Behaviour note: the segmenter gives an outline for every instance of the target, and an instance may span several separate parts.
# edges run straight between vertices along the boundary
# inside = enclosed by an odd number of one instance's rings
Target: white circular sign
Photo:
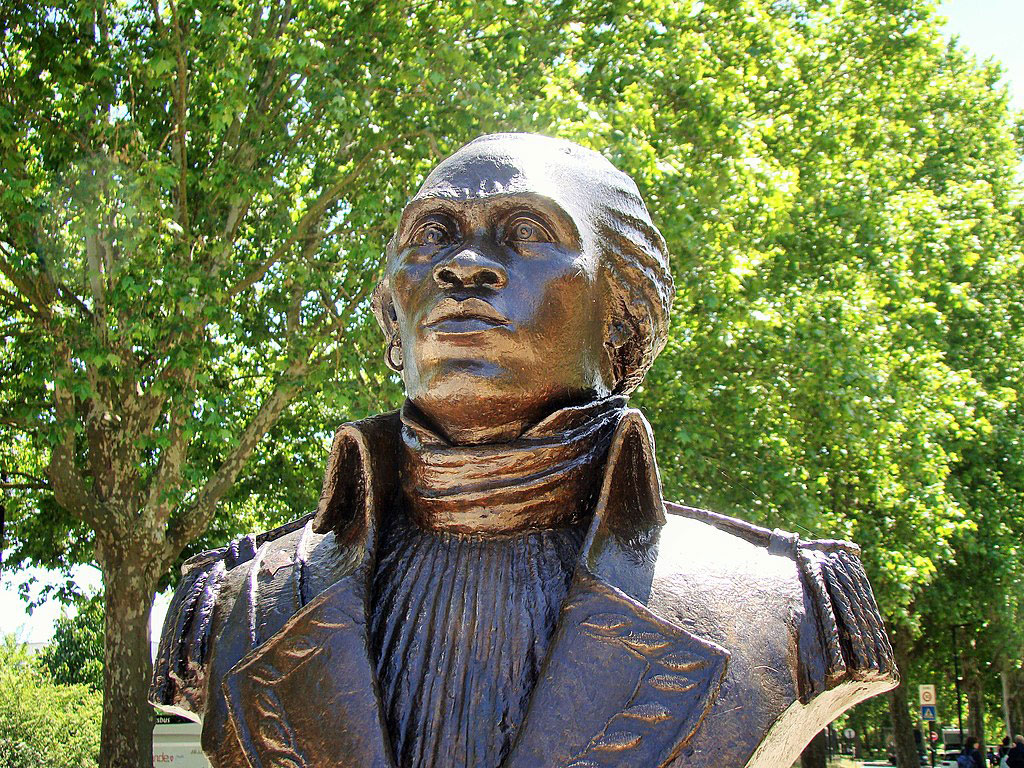
[[[844,737],[849,740],[854,738],[856,734],[853,729],[847,728],[844,732]]]

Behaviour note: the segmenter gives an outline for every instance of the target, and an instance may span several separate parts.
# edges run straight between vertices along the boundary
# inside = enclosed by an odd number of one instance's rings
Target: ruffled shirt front
[[[609,443],[626,401],[613,398],[556,412],[515,441],[498,445],[453,446],[431,431],[409,406],[403,411],[403,507],[386,516],[378,540],[371,613],[373,648],[387,731],[399,768],[497,768],[510,750],[545,659],[585,533]]]

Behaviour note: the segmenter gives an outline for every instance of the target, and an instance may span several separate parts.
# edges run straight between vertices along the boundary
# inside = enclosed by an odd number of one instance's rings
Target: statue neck
[[[402,410],[402,488],[412,519],[423,528],[473,534],[503,534],[576,525],[590,515],[610,441],[627,402],[624,397],[613,397],[558,410],[515,439],[501,443],[478,445],[452,445],[430,428],[412,403],[407,402]]]

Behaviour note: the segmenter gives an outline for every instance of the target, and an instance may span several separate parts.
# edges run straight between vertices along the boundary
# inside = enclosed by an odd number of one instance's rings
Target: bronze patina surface
[[[402,375],[408,398],[402,410],[342,426],[334,436],[318,510],[279,529],[244,537],[187,561],[163,629],[152,691],[153,703],[203,721],[203,747],[215,768],[595,768],[600,767],[787,768],[814,734],[848,707],[897,684],[892,652],[854,544],[809,540],[663,500],[650,426],[626,401],[665,343],[673,289],[665,245],[632,181],[597,154],[568,142],[524,133],[477,138],[438,166],[403,212],[387,251],[386,273],[373,298],[385,337],[388,364]]]

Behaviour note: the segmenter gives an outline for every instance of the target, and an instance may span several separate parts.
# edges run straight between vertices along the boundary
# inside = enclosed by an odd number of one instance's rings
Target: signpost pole
[[[919,699],[921,719],[923,723],[927,723],[931,750],[931,762],[932,768],[935,766],[935,735],[933,727],[937,719],[937,706],[935,686],[933,684],[919,685]],[[922,734],[925,729],[922,726]]]

